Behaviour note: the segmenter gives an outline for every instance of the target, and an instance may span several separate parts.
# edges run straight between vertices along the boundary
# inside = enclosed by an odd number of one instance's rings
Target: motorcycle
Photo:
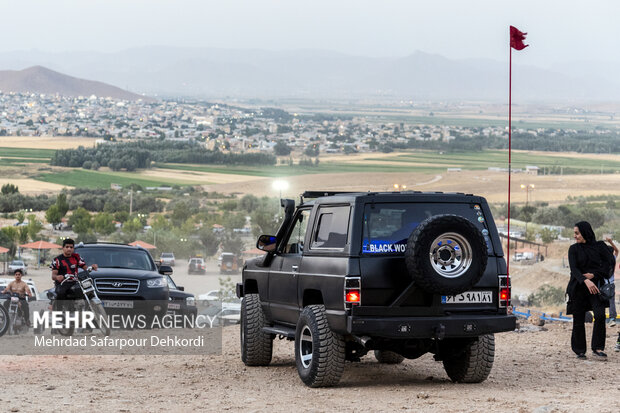
[[[8,313],[5,308],[1,305],[0,306],[0,337],[4,335],[8,329],[9,325],[9,317]]]
[[[11,294],[6,294],[2,297],[0,299],[5,298],[10,299],[9,303],[8,310],[6,311],[8,323],[6,329],[9,335],[16,335],[27,331],[28,327],[23,313],[21,304],[19,294],[15,293],[9,293]]]
[[[103,319],[107,320],[107,315],[102,302],[99,298],[95,289],[94,280],[89,276],[92,271],[92,267],[88,267],[86,271],[78,273],[77,276],[68,275],[61,283],[61,285],[67,282],[74,282],[70,290],[72,295],[77,298],[74,300],[63,300],[62,303],[57,300],[55,289],[51,289],[47,291],[47,295],[51,302],[51,307],[53,311],[66,311],[70,312],[79,311],[90,311],[94,313],[95,317],[95,324],[104,336],[110,336],[110,328],[108,324],[99,321]],[[74,324],[57,329],[58,334],[65,336],[70,336],[74,334],[75,328]],[[38,330],[37,333],[43,332]]]

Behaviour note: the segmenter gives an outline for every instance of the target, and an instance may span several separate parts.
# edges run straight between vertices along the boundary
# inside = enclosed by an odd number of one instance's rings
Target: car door
[[[287,233],[285,241],[279,244],[279,249],[271,262],[269,277],[269,296],[271,316],[275,320],[291,324],[296,324],[299,310],[298,306],[297,287],[299,270],[303,257],[304,241],[308,225],[311,209],[299,209],[293,220],[291,230]]]

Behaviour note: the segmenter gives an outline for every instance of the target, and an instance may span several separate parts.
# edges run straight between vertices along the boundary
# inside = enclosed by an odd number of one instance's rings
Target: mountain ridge
[[[0,71],[0,91],[7,92],[26,92],[46,94],[58,94],[66,96],[88,96],[95,95],[99,97],[109,97],[126,100],[132,100],[145,99],[144,97],[127,91],[117,87],[98,81],[88,80],[68,75],[52,70],[40,65],[36,65],[20,70],[4,70]]]

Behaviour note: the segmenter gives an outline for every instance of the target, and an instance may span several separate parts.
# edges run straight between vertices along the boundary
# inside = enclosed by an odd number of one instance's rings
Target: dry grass
[[[294,197],[306,190],[379,191],[391,191],[395,183],[406,185],[408,189],[423,191],[463,192],[485,196],[489,202],[507,202],[507,190],[508,182],[506,173],[482,171],[464,171],[453,173],[444,173],[439,180],[433,174],[415,173],[353,173],[308,175],[291,177],[287,179],[291,187],[283,195]],[[530,192],[530,201],[545,201],[553,204],[564,202],[568,196],[613,195],[620,195],[620,187],[618,183],[618,175],[557,175],[537,176],[517,174],[512,176],[512,202],[523,204],[526,200],[526,192],[520,188],[520,184],[534,184],[536,189]],[[259,196],[276,194],[271,186],[274,179],[268,178],[259,178],[231,184],[206,185],[205,189],[228,193],[234,192],[249,193]]]
[[[169,180],[176,180],[189,183],[202,184],[210,183],[211,184],[227,184],[250,181],[258,179],[262,179],[260,177],[218,173],[214,173],[195,171],[189,171],[165,169],[154,168],[139,172],[139,177],[150,178],[159,178]]]
[[[15,178],[0,178],[0,186],[9,183],[16,185],[19,189],[20,193],[29,194],[29,195],[45,193],[56,193],[66,186],[34,180],[35,179]]]
[[[0,147],[12,148],[43,149],[66,149],[77,148],[78,146],[91,147],[95,145],[95,138],[75,137],[55,137],[47,136],[29,137],[5,136],[0,138]]]

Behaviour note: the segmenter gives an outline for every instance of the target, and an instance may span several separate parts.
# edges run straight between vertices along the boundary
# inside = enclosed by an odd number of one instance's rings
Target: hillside
[[[5,92],[30,92],[48,94],[58,94],[68,96],[88,96],[95,95],[99,97],[109,97],[117,99],[130,100],[144,99],[144,97],[124,90],[114,86],[101,82],[82,79],[66,75],[46,68],[41,66],[34,66],[20,71],[8,70],[0,71],[0,91]]]

